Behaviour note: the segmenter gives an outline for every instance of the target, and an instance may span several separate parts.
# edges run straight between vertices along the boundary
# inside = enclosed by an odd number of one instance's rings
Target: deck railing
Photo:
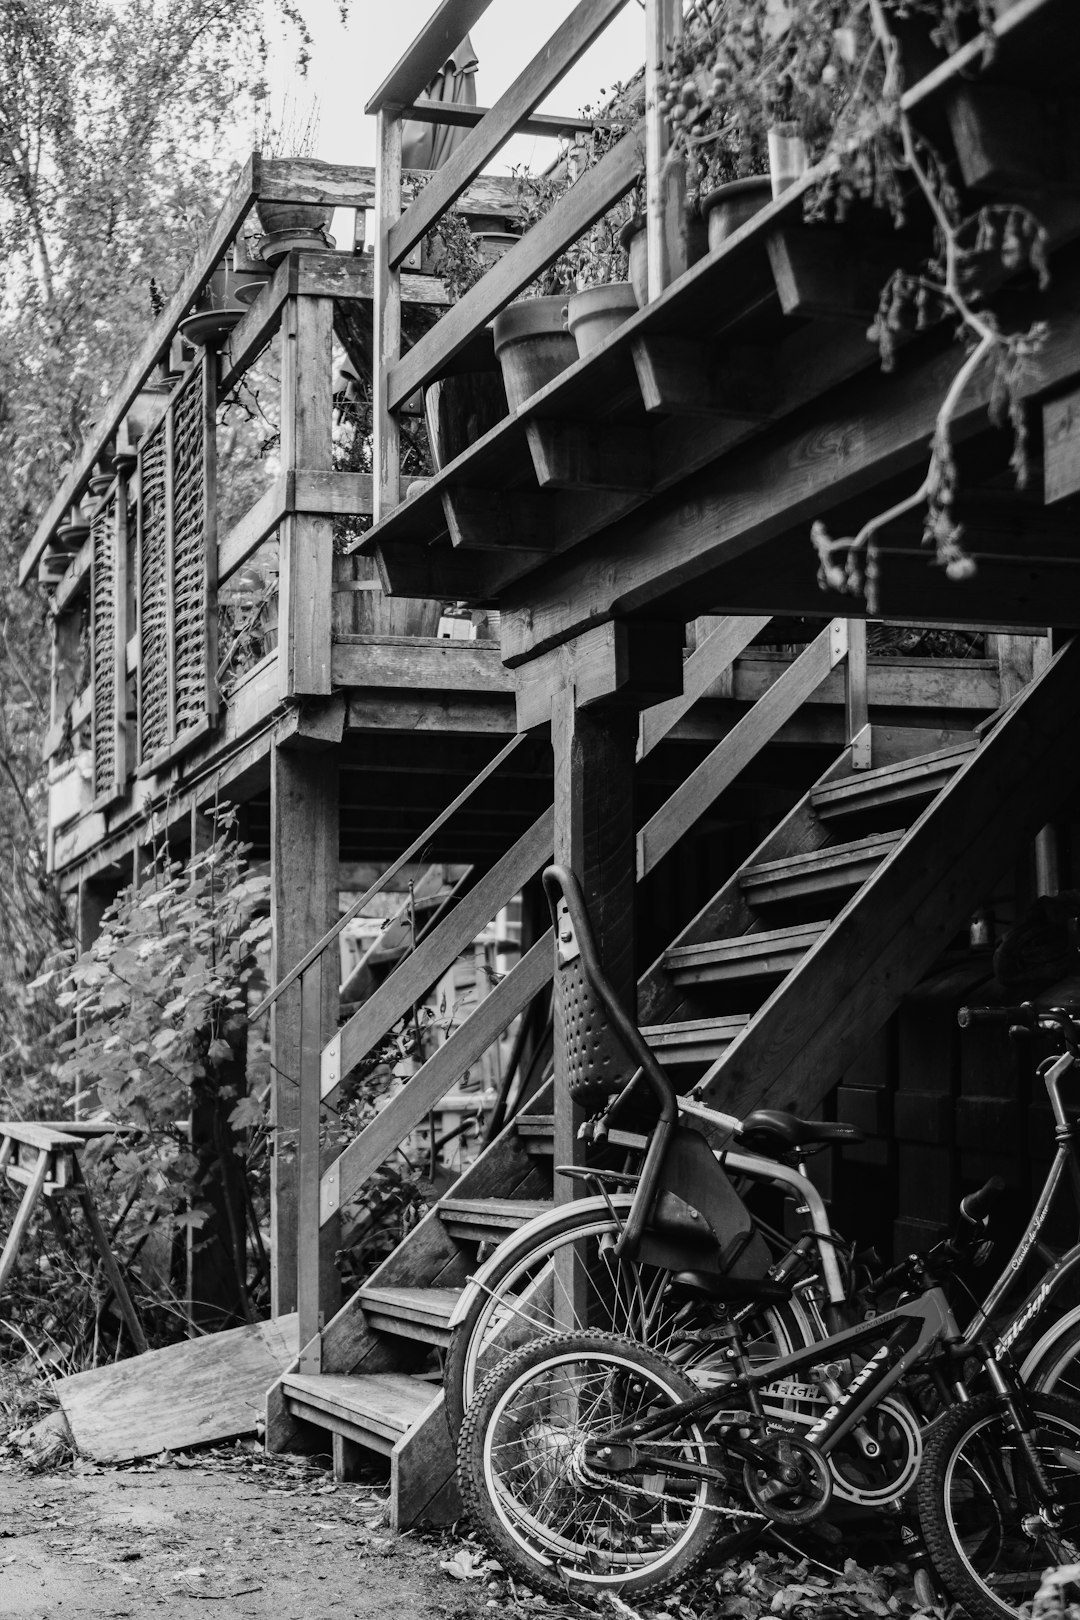
[[[666,134],[653,91],[665,48],[681,28],[681,0],[645,0],[641,57],[645,70],[646,113],[638,125],[575,182],[444,317],[404,354],[402,350],[402,267],[408,255],[515,133],[569,134],[594,125],[585,114],[537,115],[536,109],[621,11],[627,0],[582,0],[491,109],[473,109],[476,125],[422,191],[406,205],[401,157],[403,120],[424,117],[437,122],[462,122],[461,110],[423,100],[423,90],[463,34],[483,14],[491,0],[445,0],[365,109],[377,118],[375,270],[375,369],[378,385],[375,434],[376,517],[384,516],[398,501],[399,410],[415,391],[437,377],[504,307],[641,180],[645,180],[650,299],[684,267],[678,224],[679,195],[673,170],[665,168]]]

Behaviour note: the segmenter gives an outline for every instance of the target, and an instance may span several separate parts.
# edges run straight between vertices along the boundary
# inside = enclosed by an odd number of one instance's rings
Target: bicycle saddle
[[[803,1119],[789,1112],[769,1109],[759,1109],[746,1116],[739,1134],[740,1143],[754,1151],[771,1155],[809,1146],[830,1143],[858,1143],[864,1141],[864,1134],[856,1127],[846,1123]]]
[[[672,1283],[687,1291],[718,1302],[739,1303],[752,1300],[781,1301],[791,1298],[792,1284],[767,1278],[739,1278],[702,1271],[685,1270],[673,1273]]]

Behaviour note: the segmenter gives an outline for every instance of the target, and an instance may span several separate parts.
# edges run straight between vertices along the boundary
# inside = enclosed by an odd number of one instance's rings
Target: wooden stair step
[[[672,948],[665,954],[664,964],[674,983],[681,985],[782,977],[796,965],[829,925],[827,921],[818,921],[780,929],[757,932],[731,938]]]
[[[539,1214],[545,1213],[553,1207],[550,1200],[483,1198],[474,1199],[450,1196],[442,1199],[437,1206],[440,1219],[452,1236],[471,1241],[484,1241],[515,1230]]]
[[[725,1017],[700,1019],[642,1027],[642,1033],[651,1048],[667,1067],[712,1060],[721,1055],[746,1026],[749,1021],[749,1014],[738,1014]]]
[[[937,794],[964,764],[979,745],[973,740],[908,760],[861,772],[817,788],[811,793],[811,802],[820,819],[827,820],[892,804],[929,799]]]
[[[865,882],[902,839],[903,830],[892,831],[745,868],[739,873],[739,883],[751,905],[770,904],[793,899],[803,899],[826,892],[857,889]]]
[[[286,1373],[281,1380],[287,1407],[293,1415],[339,1434],[386,1456],[407,1432],[414,1428],[439,1395],[438,1386],[404,1373],[354,1374],[310,1374]]]
[[[518,1117],[515,1122],[516,1132],[526,1152],[531,1155],[541,1157],[551,1157],[553,1152],[554,1118],[553,1113],[531,1114]]]
[[[460,1295],[461,1289],[418,1286],[404,1287],[380,1286],[365,1286],[358,1290],[355,1298],[371,1327],[384,1332],[442,1347],[448,1345],[450,1336],[449,1320]]]

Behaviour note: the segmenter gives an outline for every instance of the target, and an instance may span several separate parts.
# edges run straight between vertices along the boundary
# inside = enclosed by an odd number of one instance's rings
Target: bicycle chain
[[[619,1480],[613,1475],[594,1473],[587,1464],[581,1463],[578,1470],[584,1480],[595,1487],[606,1488],[613,1482],[618,1483],[620,1489],[628,1494],[666,1503],[686,1509],[688,1505],[685,1499],[673,1496],[664,1492],[654,1491]],[[718,1506],[708,1502],[699,1502],[692,1505],[699,1509],[722,1517],[752,1520],[766,1522],[768,1516],[758,1511]]]

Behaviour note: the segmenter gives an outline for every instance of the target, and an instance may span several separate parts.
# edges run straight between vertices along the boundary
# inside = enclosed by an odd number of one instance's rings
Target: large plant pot
[[[566,298],[558,295],[525,300],[512,305],[498,315],[494,323],[494,347],[501,367],[507,400],[511,411],[516,411],[523,402],[549,383],[578,358],[577,346],[565,326]]]
[[[628,281],[619,281],[590,287],[572,295],[567,302],[567,326],[575,341],[579,357],[587,356],[608,339],[639,308],[634,286]]]
[[[508,401],[501,376],[494,370],[450,375],[432,382],[424,391],[424,415],[430,452],[436,469],[440,470],[480,438],[508,414]]]
[[[268,234],[303,231],[324,232],[329,229],[333,211],[328,205],[297,202],[276,202],[260,199],[256,205],[256,211],[264,232]]]
[[[710,251],[715,251],[751,218],[772,200],[772,184],[769,175],[763,175],[733,181],[721,186],[704,197],[701,205],[708,222],[708,241]]]

